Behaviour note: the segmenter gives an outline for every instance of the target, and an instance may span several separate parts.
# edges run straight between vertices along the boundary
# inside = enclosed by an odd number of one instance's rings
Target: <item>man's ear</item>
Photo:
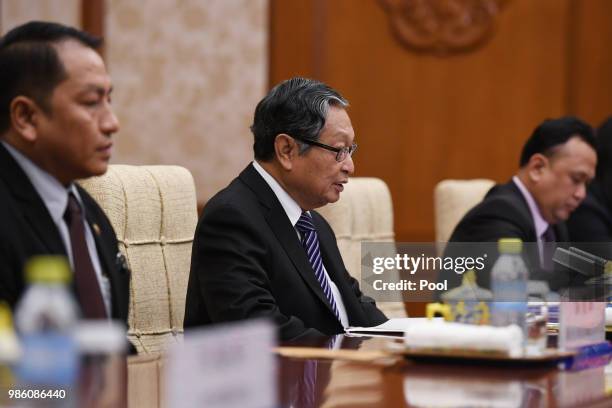
[[[18,96],[13,99],[10,105],[10,116],[12,125],[15,130],[25,141],[34,142],[37,137],[37,128],[39,116],[42,112],[36,103],[30,98],[23,96]]]
[[[295,158],[299,155],[299,146],[295,140],[290,136],[286,134],[282,133],[277,135],[274,141],[275,154],[278,161],[282,167],[286,170],[291,170],[293,166],[293,162]]]
[[[548,157],[540,153],[537,153],[531,156],[526,166],[529,179],[533,182],[539,181],[543,176],[544,172],[549,165],[550,162]]]

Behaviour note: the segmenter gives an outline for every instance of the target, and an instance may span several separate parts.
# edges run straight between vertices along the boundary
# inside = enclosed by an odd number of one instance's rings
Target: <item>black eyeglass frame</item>
[[[347,157],[352,156],[357,149],[358,145],[354,143],[351,146],[339,148],[335,147],[315,141],[301,138],[294,136],[290,136],[303,143],[310,145],[319,147],[336,153],[336,161],[340,162],[344,161]],[[344,157],[341,156],[344,155]]]

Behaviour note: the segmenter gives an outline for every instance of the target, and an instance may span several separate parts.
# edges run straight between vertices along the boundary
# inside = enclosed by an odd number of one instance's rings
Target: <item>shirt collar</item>
[[[536,232],[537,239],[539,240],[548,228],[549,224],[543,217],[532,195],[525,186],[522,182],[517,176],[513,176],[512,180],[516,185],[519,189],[526,201],[533,219]]]
[[[295,226],[302,214],[302,209],[297,203],[282,187],[273,176],[268,173],[256,160],[252,162],[254,168],[263,178],[273,191],[280,203],[293,226]]]
[[[72,192],[81,206],[83,208],[80,196],[73,182],[67,187],[64,186],[53,176],[39,167],[27,157],[12,146],[4,141],[0,141],[15,160],[27,176],[36,191],[43,201],[56,225],[63,221],[63,217],[67,207],[68,199],[68,193]]]

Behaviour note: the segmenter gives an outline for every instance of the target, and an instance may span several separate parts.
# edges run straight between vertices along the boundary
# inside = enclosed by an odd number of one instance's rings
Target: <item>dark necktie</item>
[[[316,277],[333,311],[337,319],[340,321],[339,313],[331,289],[330,285],[324,271],[319,245],[318,236],[310,215],[310,214],[304,211],[301,216],[296,225],[296,227],[301,234],[301,242],[307,254],[310,263],[314,271]]]
[[[542,235],[543,250],[542,252],[543,256],[542,265],[545,270],[551,271],[553,268],[553,262],[552,258],[554,253],[556,240],[556,235],[553,226],[549,225],[548,227]]]
[[[84,318],[89,319],[97,319],[106,318],[107,316],[100,288],[86,242],[83,214],[80,206],[73,193],[69,193],[67,209],[64,215],[64,219],[68,227],[72,251],[74,267],[74,274],[77,296]]]

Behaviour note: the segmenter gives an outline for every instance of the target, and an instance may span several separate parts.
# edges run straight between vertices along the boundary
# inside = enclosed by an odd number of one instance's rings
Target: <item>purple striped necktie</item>
[[[319,239],[310,214],[308,212],[304,211],[296,224],[296,227],[301,235],[301,242],[307,254],[308,259],[312,267],[316,277],[326,297],[330,304],[337,319],[340,321],[339,313],[337,307],[331,288],[330,283],[327,278],[323,268],[322,259],[319,246]]]

